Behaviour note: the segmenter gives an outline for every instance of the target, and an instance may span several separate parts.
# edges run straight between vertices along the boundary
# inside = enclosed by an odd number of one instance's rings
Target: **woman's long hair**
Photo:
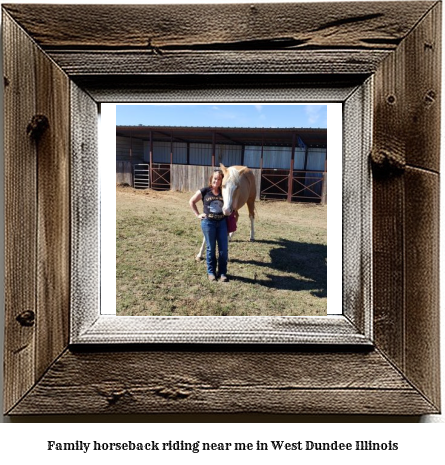
[[[219,169],[215,169],[212,173],[209,178],[209,183],[208,187],[211,188],[212,188],[212,183],[213,177],[215,173],[219,173],[221,176],[221,180],[222,180],[224,176],[223,171]],[[221,188],[220,189],[221,191]]]

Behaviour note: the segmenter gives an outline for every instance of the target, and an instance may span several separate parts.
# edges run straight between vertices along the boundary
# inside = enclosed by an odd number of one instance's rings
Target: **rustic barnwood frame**
[[[441,21],[441,2],[409,2],[368,3],[215,5],[106,5],[4,5],[2,22],[4,43],[6,248],[5,291],[5,371],[4,412],[11,415],[62,413],[348,413],[419,414],[440,412],[439,377],[438,234]],[[358,148],[367,144],[373,170],[372,257],[357,257],[367,263],[372,259],[372,312],[356,311],[350,318],[355,338],[318,344],[268,345],[181,345],[73,344],[70,325],[70,304],[74,296],[86,309],[96,305],[97,290],[90,286],[91,294],[78,291],[83,276],[73,280],[72,275],[96,253],[77,244],[75,229],[82,225],[81,237],[95,231],[97,214],[91,207],[87,186],[76,194],[76,205],[71,204],[71,193],[96,166],[96,125],[98,102],[139,101],[213,101],[230,93],[234,101],[251,101],[251,92],[260,87],[265,101],[291,101],[297,89],[342,91],[351,86],[364,95],[371,87],[372,121],[363,120],[363,135],[355,140]],[[328,317],[325,323],[304,322],[315,341],[332,325]],[[356,309],[366,305],[361,296],[350,296]],[[357,334],[366,339],[366,345],[357,342]]]
[[[72,192],[71,208],[72,212],[81,212],[73,223],[71,231],[71,253],[70,344],[135,343],[264,343],[268,344],[291,343],[372,345],[372,280],[371,207],[371,173],[368,157],[371,147],[372,88],[374,79],[368,78],[362,85],[341,88],[342,92],[324,89],[316,96],[310,96],[311,101],[342,101],[344,119],[343,158],[341,166],[345,173],[342,177],[343,197],[349,200],[342,205],[343,225],[343,261],[337,264],[339,273],[341,264],[345,278],[343,293],[339,292],[340,301],[335,303],[342,311],[341,315],[325,317],[294,317],[258,316],[241,317],[231,316],[219,317],[213,316],[177,317],[161,318],[157,316],[130,317],[102,315],[98,277],[100,273],[98,259],[99,244],[98,179],[97,167],[91,161],[98,158],[94,151],[94,139],[90,141],[89,157],[85,157],[75,146],[85,142],[85,137],[77,137],[83,126],[94,127],[97,119],[96,108],[91,106],[90,119],[86,119],[87,111],[83,106],[78,106],[78,88],[73,95],[72,112],[73,118],[71,126],[73,142],[71,165],[72,177]],[[254,90],[244,91],[244,96],[263,103],[267,90],[259,86]],[[295,101],[308,100],[307,89],[295,89],[292,93]],[[233,97],[220,88],[220,98],[226,100]],[[202,98],[204,93],[200,89],[196,97]],[[330,297],[330,305],[334,305],[334,298]],[[269,89],[269,97],[275,98]],[[149,101],[154,97],[146,96]]]

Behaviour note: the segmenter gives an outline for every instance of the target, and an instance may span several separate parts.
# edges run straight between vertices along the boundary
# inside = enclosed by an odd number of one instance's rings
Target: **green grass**
[[[203,240],[199,222],[191,211],[187,202],[193,193],[140,191],[129,188],[117,188],[117,246],[116,269],[117,315],[197,316],[202,315],[230,316],[277,315],[298,315],[317,316],[326,315],[326,262],[327,250],[326,207],[310,204],[260,201],[256,203],[255,242],[248,242],[250,223],[246,208],[241,209],[237,232],[229,245],[228,283],[212,282],[207,281],[205,261],[196,262],[195,257]]]

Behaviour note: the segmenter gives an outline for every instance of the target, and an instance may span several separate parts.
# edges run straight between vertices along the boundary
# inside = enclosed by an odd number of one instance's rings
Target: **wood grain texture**
[[[90,97],[72,82],[70,86],[71,100],[70,114],[71,134],[71,203],[70,207],[72,216],[71,227],[71,296],[70,342],[74,333],[81,333],[93,324],[100,312],[100,248],[99,225],[100,227],[98,137],[98,106]]]
[[[225,4],[203,5],[31,5],[7,4],[3,6],[44,49],[83,47],[87,49],[132,48],[148,49],[157,54],[172,48],[222,49],[230,47],[241,50],[269,48],[275,50],[292,47],[299,48],[345,48],[394,49],[435,3],[426,1],[370,3],[325,3],[322,8],[316,3]]]
[[[37,214],[36,181],[37,167],[36,146],[27,135],[27,126],[35,112],[35,70],[33,64],[35,48],[31,41],[8,16],[3,15],[3,41],[6,45],[3,56],[5,117],[4,135],[5,173],[5,302],[5,371],[4,410],[10,409],[35,384],[35,343],[36,329],[34,315],[21,324],[16,318],[25,312],[36,312],[36,230]]]
[[[396,366],[403,369],[404,365],[404,324],[405,320],[404,307],[405,303],[404,290],[404,278],[403,245],[404,235],[403,231],[404,217],[403,213],[404,197],[404,184],[402,179],[373,180],[373,300],[374,340],[377,346],[392,359]]]
[[[406,54],[408,58],[406,64],[406,91],[403,97],[406,108],[405,121],[407,125],[406,142],[406,162],[411,165],[439,172],[440,166],[440,146],[438,138],[440,133],[441,101],[441,71],[442,5],[440,1],[406,39],[405,44]]]
[[[440,186],[438,174],[415,168],[408,167],[405,176],[405,249],[406,271],[405,277],[406,293],[405,342],[405,369],[408,379],[431,400],[437,405],[440,405],[440,374],[439,346],[431,342],[438,340],[440,326],[439,313],[439,200]],[[436,143],[440,143],[437,136]]]
[[[406,82],[408,77],[406,73],[406,63],[409,58],[406,52],[406,42],[402,42],[396,51],[384,60],[375,76],[375,87],[372,160],[381,160],[387,171],[374,168],[373,191],[373,226],[374,334],[376,344],[402,370],[405,366],[405,293],[404,224],[405,184],[402,176],[406,163],[406,132],[407,123],[404,119],[406,112]]]
[[[383,413],[409,414],[431,412],[436,410],[404,380],[403,376],[375,351],[360,353],[354,351],[286,352],[255,351],[231,353],[223,350],[203,351],[186,351],[103,352],[99,350],[94,353],[66,352],[20,405],[14,409],[13,414],[102,413],[257,413]]]
[[[48,51],[49,56],[54,59],[63,70],[73,77],[92,74],[107,75],[164,74],[251,74],[272,73],[287,74],[291,73],[308,74],[369,74],[375,72],[379,64],[390,52],[386,50],[356,50],[340,51],[332,50],[316,51],[296,50],[292,49],[279,51],[223,51],[168,51],[159,55],[149,51]]]
[[[376,74],[376,112],[374,120],[375,130],[374,157],[386,156],[394,167],[403,170],[405,163],[439,172],[440,148],[435,136],[440,133],[440,104],[441,68],[440,64],[441,50],[441,4],[438,3],[396,50],[383,61]]]
[[[37,197],[38,211],[37,234],[37,303],[36,377],[40,377],[51,363],[67,346],[69,338],[70,262],[70,182],[69,178],[70,160],[70,127],[69,110],[70,106],[69,79],[41,50],[37,49],[35,58],[36,74],[36,114],[45,116],[48,121],[48,127],[36,141],[37,157]]]
[[[373,227],[374,335],[375,341],[379,348],[391,358],[397,366],[404,369],[404,325],[405,321],[404,282],[404,263],[403,259],[404,243],[404,217],[403,213],[404,199],[404,180],[399,176],[380,176],[378,172],[373,178]],[[404,107],[405,69],[406,55],[404,42],[398,49],[382,63],[375,77],[374,119],[373,124],[373,157],[385,157],[390,156],[389,160],[398,168],[404,169],[405,163],[405,125],[401,123],[404,117],[405,105]]]
[[[439,67],[440,44],[440,6],[438,3],[391,56],[385,59],[376,74],[373,160],[385,160],[381,166],[374,166],[374,209],[373,220],[374,242],[374,323],[376,344],[422,393],[439,406],[439,377],[438,345],[430,342],[437,339],[439,311],[438,296],[439,276],[438,267],[439,251],[439,186],[438,175],[440,156],[440,98],[435,89],[440,86]]]
[[[8,119],[5,129],[6,177],[7,204],[6,219],[8,257],[11,261],[7,275],[8,286],[6,294],[15,308],[7,309],[7,323],[8,333],[6,346],[10,348],[6,384],[14,391],[5,394],[5,408],[8,409],[24,395],[68,344],[69,295],[69,163],[69,128],[68,113],[69,109],[68,78],[53,63],[8,16],[4,15],[4,41],[12,46],[5,55],[6,102]],[[30,132],[30,123],[36,115],[43,115],[49,122],[49,128],[40,132]],[[21,323],[13,317],[27,311],[33,311],[32,321]]]
[[[271,346],[283,344],[344,345],[373,346],[368,334],[362,334],[350,320],[342,315],[332,315],[324,317],[248,317],[196,317],[192,319],[179,317],[117,317],[104,315],[99,316],[95,313],[96,321],[88,328],[85,323],[80,327],[81,331],[73,324],[71,340],[75,344],[164,344],[168,343],[200,345],[207,344],[226,344],[243,345],[270,344]],[[80,313],[82,323],[92,318],[84,310]]]
[[[362,86],[357,88],[343,104],[343,154],[342,167],[343,173],[342,186],[343,248],[342,257],[343,295],[342,303],[343,315],[350,320],[360,333],[372,339],[372,238],[371,231],[372,189],[370,169],[367,157],[372,147],[372,133],[371,129],[373,86],[373,79],[369,78]]]

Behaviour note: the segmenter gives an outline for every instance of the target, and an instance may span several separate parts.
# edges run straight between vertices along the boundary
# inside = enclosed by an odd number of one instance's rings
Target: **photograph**
[[[440,286],[440,214],[442,1],[369,2],[147,3],[134,4],[14,3],[2,5],[4,246],[3,417],[12,422],[88,419],[171,421],[283,422],[342,421],[443,422],[443,355]],[[114,120],[109,131],[103,128],[107,104],[112,106]],[[400,443],[393,437],[369,438],[381,444]],[[340,143],[330,143],[332,133],[338,134]],[[341,109],[332,119],[331,104]],[[105,139],[113,148],[103,152]]]
[[[275,105],[185,104],[181,105],[116,105],[116,315],[134,316],[324,316],[327,311],[327,106],[305,104]]]

